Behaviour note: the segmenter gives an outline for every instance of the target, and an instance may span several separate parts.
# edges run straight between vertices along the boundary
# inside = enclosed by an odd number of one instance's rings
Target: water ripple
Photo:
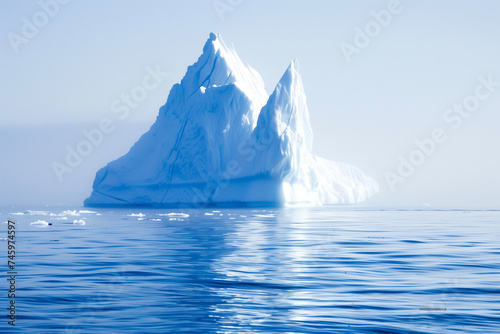
[[[497,227],[500,211],[452,211],[371,210],[338,208],[294,209],[154,210],[103,209],[91,212],[72,208],[7,208],[12,214],[0,214],[1,220],[14,219],[17,225],[18,269],[18,295],[15,303],[19,306],[17,333],[327,333],[498,333],[500,265]],[[72,216],[80,215],[86,225],[60,221],[60,214],[49,215],[50,211]],[[42,228],[30,224],[38,219],[47,222]],[[0,235],[0,244],[7,244],[5,228]],[[5,321],[0,326],[0,333],[9,332]],[[8,303],[4,293],[1,305]]]

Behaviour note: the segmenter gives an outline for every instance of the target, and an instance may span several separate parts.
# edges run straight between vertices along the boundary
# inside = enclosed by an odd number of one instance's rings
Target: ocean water
[[[421,210],[384,210],[349,207],[306,209],[168,209],[95,209],[50,207],[38,208],[9,208],[0,208],[0,230],[2,281],[0,285],[1,333],[440,333],[500,333],[500,211]],[[8,219],[15,221],[16,327],[8,325],[9,289],[7,278]]]

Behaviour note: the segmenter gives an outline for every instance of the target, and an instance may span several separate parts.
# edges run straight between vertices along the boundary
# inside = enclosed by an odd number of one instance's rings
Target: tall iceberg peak
[[[264,83],[258,72],[243,63],[233,48],[227,46],[219,34],[211,33],[203,49],[203,54],[199,57],[198,61],[189,67],[185,76],[181,81],[181,85],[184,89],[185,97],[188,98],[201,89],[204,93],[206,89],[219,87],[234,84],[249,96],[250,100],[260,106],[264,104],[267,99],[267,95],[264,89]]]
[[[128,153],[98,171],[94,182],[92,195],[84,202],[88,206],[123,206],[146,205],[154,206],[205,205],[242,205],[249,206],[316,205],[359,202],[368,198],[378,191],[377,183],[355,167],[322,159],[312,154],[312,133],[306,99],[297,61],[292,61],[269,98],[264,89],[264,84],[259,74],[241,61],[234,49],[227,46],[219,35],[212,33],[205,44],[202,54],[194,64],[188,67],[186,74],[179,84],[175,84],[151,129],[141,137]]]
[[[263,108],[259,115],[257,125],[252,133],[250,141],[257,143],[258,147],[266,147],[266,150],[259,150],[255,161],[248,170],[267,173],[285,180],[292,180],[296,181],[306,179],[306,167],[312,147],[313,137],[309,119],[309,114],[306,102],[306,97],[298,67],[298,61],[294,60],[290,64]]]
[[[283,136],[286,132],[291,131],[306,145],[310,152],[312,149],[312,131],[309,119],[309,114],[306,103],[306,97],[300,75],[298,69],[298,61],[294,59],[289,66],[277,85],[265,106],[260,113],[258,122],[261,128],[267,128]]]

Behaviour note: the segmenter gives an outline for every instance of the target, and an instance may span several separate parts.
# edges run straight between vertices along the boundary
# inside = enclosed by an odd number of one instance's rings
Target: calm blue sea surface
[[[343,207],[310,209],[205,209],[201,210],[173,209],[93,209],[52,207],[36,208],[0,208],[0,230],[2,282],[0,286],[1,333],[440,333],[500,333],[500,211],[418,210],[379,210]],[[7,219],[16,222],[16,328],[8,323],[7,239]]]

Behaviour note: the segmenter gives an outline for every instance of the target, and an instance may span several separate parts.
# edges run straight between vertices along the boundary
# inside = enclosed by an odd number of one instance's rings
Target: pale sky
[[[227,44],[233,44],[241,59],[261,74],[270,93],[293,58],[299,59],[314,135],[314,152],[326,158],[355,165],[376,179],[381,187],[381,193],[366,205],[395,206],[499,207],[500,169],[500,1],[330,1],[241,0],[153,1],[42,0],[38,1],[4,1],[0,3],[0,45],[2,60],[0,91],[2,102],[0,117],[1,158],[0,205],[79,204],[89,195],[95,174],[100,167],[124,154],[154,121],[172,86],[181,80],[188,66],[196,61],[210,32],[219,32]],[[60,182],[52,169],[53,161],[64,162],[67,146],[74,148],[85,138],[82,131],[95,129],[107,117],[115,128]],[[111,105],[142,83],[146,75],[155,68],[164,73],[124,120],[111,111]],[[427,142],[437,130],[438,143],[420,149],[414,141]],[[408,170],[401,166],[400,157],[419,165]],[[418,152],[427,149],[428,156]]]

